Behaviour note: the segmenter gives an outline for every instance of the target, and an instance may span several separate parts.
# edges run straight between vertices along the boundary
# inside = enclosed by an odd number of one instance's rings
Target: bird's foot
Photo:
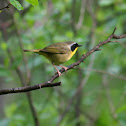
[[[58,69],[57,73],[58,72],[59,77],[62,75],[60,71]]]
[[[60,71],[58,70],[54,64],[53,65],[55,68],[60,78],[61,74],[62,75]]]
[[[68,69],[68,67],[63,66],[59,65],[61,67],[65,70],[65,73]]]

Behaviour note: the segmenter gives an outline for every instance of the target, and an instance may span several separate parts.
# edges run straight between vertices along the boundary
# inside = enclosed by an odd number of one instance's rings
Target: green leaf
[[[16,0],[9,0],[12,5],[20,11],[20,10],[24,10],[24,9],[20,3]]]
[[[38,0],[25,0],[34,6],[38,6]]]

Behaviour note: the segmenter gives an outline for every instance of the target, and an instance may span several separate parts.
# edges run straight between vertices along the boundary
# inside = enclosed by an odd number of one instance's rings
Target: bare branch
[[[3,89],[0,90],[0,95],[8,94],[13,93],[18,93],[27,92],[38,89],[48,87],[58,86],[61,85],[61,82],[52,83],[46,82],[44,83],[43,83],[31,86],[26,86],[17,88]]]
[[[106,44],[111,42],[111,39],[115,38],[116,39],[117,39],[126,38],[126,34],[117,36],[117,35],[114,34],[116,29],[117,28],[115,28],[112,33],[105,41],[99,42],[99,44],[98,44],[92,49],[85,54],[82,55],[80,59],[76,62],[70,65],[69,65],[67,70],[73,69],[76,65],[77,66],[82,62],[89,56],[93,53],[97,51],[97,49],[98,51],[100,47]],[[55,75],[51,77],[52,78],[48,81],[52,82],[57,78],[59,77],[57,73],[55,73]],[[60,70],[61,74],[62,73],[66,71],[63,69]],[[116,35],[116,38],[115,37]]]
[[[82,62],[89,56],[93,53],[97,51],[95,50],[99,50],[100,47],[106,44],[111,42],[111,39],[116,38],[114,39],[118,39],[125,38],[126,37],[125,33],[124,35],[120,35],[118,36],[114,34],[116,29],[116,27],[113,32],[105,41],[99,42],[99,44],[98,44],[92,49],[85,54],[82,55],[80,59],[76,62],[68,66],[68,70],[72,69],[76,66],[77,66]],[[17,92],[15,92],[15,88],[7,89],[4,89],[0,90],[1,94],[0,92],[1,96],[3,94],[13,93],[24,92],[30,91],[33,90],[39,89],[40,85],[37,85],[37,88],[36,85],[35,85],[33,86],[22,87],[22,89],[21,88],[17,88],[16,89]],[[41,84],[42,88],[47,87],[57,86],[60,85],[61,82],[58,82],[53,85],[51,85],[52,83],[50,82],[52,82],[59,77],[57,73],[55,73],[50,79],[48,82],[44,83]],[[61,74],[62,73],[66,71],[63,69],[60,70]],[[22,90],[20,91],[17,91],[17,90],[18,89]],[[1,93],[5,91],[7,93]],[[49,81],[50,83],[50,84],[48,83]],[[13,92],[12,90],[13,90],[14,90]]]

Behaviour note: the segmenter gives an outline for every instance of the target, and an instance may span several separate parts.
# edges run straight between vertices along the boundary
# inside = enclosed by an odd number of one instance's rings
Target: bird
[[[42,55],[48,59],[52,64],[56,70],[59,76],[61,76],[61,72],[58,70],[56,66],[60,66],[61,67],[65,69],[63,70],[67,71],[68,68],[64,66],[60,65],[61,64],[62,64],[71,59],[72,57],[76,52],[78,48],[78,47],[83,46],[78,44],[75,42],[69,41],[67,42],[63,42],[55,43],[46,47],[42,49],[25,50],[22,51],[27,52],[32,52],[36,53],[40,55]]]

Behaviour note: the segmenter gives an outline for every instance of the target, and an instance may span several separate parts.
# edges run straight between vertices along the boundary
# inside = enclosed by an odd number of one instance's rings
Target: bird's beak
[[[83,45],[78,45],[78,47],[81,47]]]

